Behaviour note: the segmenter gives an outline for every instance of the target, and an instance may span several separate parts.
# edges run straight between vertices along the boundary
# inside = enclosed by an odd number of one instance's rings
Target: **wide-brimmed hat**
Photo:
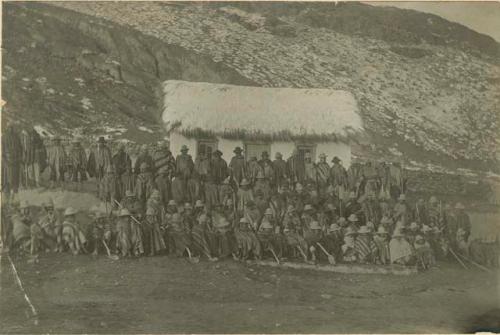
[[[266,209],[264,214],[267,215],[273,215],[274,213],[272,209],[270,208],[268,208]]]
[[[358,234],[367,234],[371,233],[370,229],[367,226],[363,225],[363,227],[362,225],[358,231]]]
[[[151,216],[157,215],[156,214],[156,210],[152,207],[148,207],[146,211],[146,215]]]
[[[181,149],[180,150],[181,152],[186,151],[187,151],[190,149],[186,146],[188,145],[182,145]]]
[[[419,227],[417,222],[411,222],[409,228],[412,229],[418,229]]]
[[[265,229],[272,229],[273,227],[271,223],[267,220],[262,220],[262,222],[260,228]]]
[[[351,214],[348,218],[348,221],[351,222],[358,222],[358,219],[356,215],[355,214]]]
[[[266,178],[263,171],[261,170],[259,170],[257,174],[256,179],[264,179]]]
[[[246,217],[242,217],[239,222],[241,223],[248,224],[249,222],[247,218]]]
[[[147,163],[145,162],[144,162],[140,164],[140,168],[141,170],[146,169],[150,168],[149,167]]]
[[[97,141],[99,143],[106,143],[106,141],[104,137],[102,136],[100,136]]]
[[[43,207],[46,208],[54,208],[54,202],[52,198],[50,198],[45,202],[43,203]]]
[[[313,205],[307,204],[306,204],[303,209],[303,211],[306,211],[313,210],[315,209],[311,206]]]
[[[130,211],[126,208],[122,208],[119,212],[118,216],[121,217],[129,216],[131,215]]]
[[[269,157],[269,155],[267,151],[264,151],[261,153],[261,157]]]
[[[200,223],[204,222],[208,222],[208,216],[205,214],[201,214],[197,219],[198,222]]]
[[[342,228],[336,223],[332,223],[328,229],[329,232],[339,231]]]
[[[380,222],[382,224],[391,224],[392,222],[392,221],[389,217],[386,216],[382,217],[382,218]]]
[[[66,208],[66,209],[64,213],[64,217],[65,216],[75,215],[77,213],[76,209],[72,208],[73,207],[70,207]]]
[[[175,200],[174,199],[170,199],[167,205],[168,206],[177,206],[177,204]]]
[[[100,210],[99,210],[95,212],[95,219],[97,219],[106,218],[107,216],[108,215],[104,212]]]
[[[354,199],[357,197],[355,192],[350,192],[349,194],[349,198]]]
[[[338,224],[340,225],[348,223],[347,222],[347,221],[345,217],[340,217],[338,220]]]
[[[433,229],[427,225],[423,225],[422,228],[422,232],[424,233],[428,233],[432,231],[433,231]]]
[[[223,184],[230,184],[231,177],[229,175],[223,182]]]
[[[406,198],[405,194],[400,194],[399,199],[398,197],[399,201],[407,200],[406,199]]]
[[[289,204],[291,205],[288,205],[287,212],[292,213],[290,212],[295,212],[296,210],[296,209],[293,205]]]
[[[419,235],[416,235],[415,240],[415,242],[421,241],[425,241],[424,240],[423,236]]]
[[[465,206],[460,202],[459,202],[455,205],[455,209],[465,209]]]
[[[245,178],[243,178],[240,184],[240,186],[245,186],[250,185],[250,182]]]
[[[282,158],[283,156],[281,152],[276,152],[275,154],[275,158]]]
[[[196,200],[195,207],[196,208],[200,208],[204,207],[204,203],[200,200]]]
[[[242,148],[238,146],[232,151],[235,153],[239,153],[243,152]]]
[[[401,229],[395,229],[392,235],[392,237],[404,237],[403,233],[402,233]]]
[[[373,222],[369,221],[366,223],[366,227],[371,231],[374,231],[375,230],[375,226]]]
[[[344,235],[346,236],[355,235],[356,233],[356,232],[352,227],[348,227],[346,230]]]
[[[384,226],[379,226],[377,232],[378,235],[381,235],[388,234],[388,233]]]
[[[220,150],[216,150],[211,154],[217,156],[222,156],[223,154]]]
[[[332,160],[332,162],[338,162],[341,160],[336,156],[334,156]]]
[[[184,205],[184,209],[192,209],[193,208],[191,204],[192,203],[186,202]]]
[[[131,197],[135,196],[135,193],[134,192],[130,190],[126,190],[125,195],[127,197]]]
[[[151,193],[150,198],[159,198],[161,195],[159,191],[160,190],[154,189],[153,190]]]
[[[301,183],[297,183],[295,187],[295,188],[298,192],[298,190],[303,190],[303,185]]]
[[[321,227],[318,222],[319,221],[311,221],[309,225],[310,229],[315,230],[320,230],[321,228]]]
[[[317,157],[321,158],[325,158],[328,156],[324,153],[322,153]]]

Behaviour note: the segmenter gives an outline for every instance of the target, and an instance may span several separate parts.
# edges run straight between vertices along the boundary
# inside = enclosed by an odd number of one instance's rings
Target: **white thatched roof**
[[[175,130],[188,136],[207,135],[217,135],[223,137],[288,139],[299,138],[308,138],[342,140],[347,140],[364,130],[355,97],[346,91],[323,89],[268,88],[179,81],[164,81],[163,86],[163,119],[169,131]]]

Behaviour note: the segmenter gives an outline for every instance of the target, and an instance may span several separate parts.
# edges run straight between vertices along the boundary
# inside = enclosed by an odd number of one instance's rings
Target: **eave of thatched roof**
[[[165,81],[163,85],[163,119],[168,131],[176,131],[187,137],[200,137],[209,138],[218,136],[229,139],[287,141],[337,141],[348,142],[356,139],[363,131],[363,125],[354,96],[350,92],[327,89],[266,88],[178,81]]]

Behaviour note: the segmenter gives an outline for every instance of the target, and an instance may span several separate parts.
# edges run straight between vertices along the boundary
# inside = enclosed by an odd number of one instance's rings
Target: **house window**
[[[312,161],[315,162],[316,157],[316,145],[312,144],[297,144],[296,146],[300,160],[302,160],[303,161],[307,153],[308,154],[310,155]]]
[[[256,157],[258,161],[259,160],[261,159],[262,152],[266,151],[270,156],[270,149],[271,147],[269,143],[246,143],[245,146],[245,156],[246,160],[248,160],[252,157]]]
[[[200,155],[209,156],[216,150],[217,150],[217,141],[215,140],[198,140],[197,145],[197,155],[200,156]]]

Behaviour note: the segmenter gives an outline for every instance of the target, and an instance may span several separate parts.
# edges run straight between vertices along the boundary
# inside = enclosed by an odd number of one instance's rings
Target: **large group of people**
[[[37,184],[40,167],[48,167],[52,187],[61,186],[67,179],[76,184],[95,179],[97,194],[106,206],[94,211],[91,225],[84,225],[74,208],[66,208],[59,214],[51,199],[47,199],[37,216],[26,201],[16,202],[15,197],[9,202],[7,211],[9,226],[3,229],[3,239],[10,248],[33,254],[43,252],[104,253],[121,257],[166,254],[182,257],[205,257],[211,260],[230,257],[240,260],[268,258],[272,260],[295,259],[312,262],[415,265],[424,268],[433,267],[436,258],[445,258],[450,247],[466,253],[471,228],[469,218],[461,203],[451,206],[432,196],[428,201],[421,199],[411,203],[406,197],[404,176],[400,165],[369,162],[351,164],[347,170],[338,157],[333,157],[330,165],[325,154],[320,154],[316,163],[309,154],[301,155],[296,151],[286,161],[278,151],[272,161],[264,150],[259,157],[248,157],[240,147],[234,148],[234,155],[227,164],[220,150],[193,158],[185,144],[175,158],[171,152],[167,141],[153,147],[144,145],[138,155],[132,157],[123,145],[113,153],[102,136],[95,146],[85,150],[78,140],[74,140],[70,148],[64,148],[59,137],[54,137],[50,146],[44,147],[43,141],[32,140],[37,146],[35,163],[26,168]],[[28,166],[24,154],[16,154],[15,134],[7,133],[4,143],[3,172],[7,180],[2,187],[13,192],[13,174],[18,176],[22,164]],[[16,161],[20,168],[19,172],[10,171]],[[21,149],[26,140],[19,140]],[[37,136],[27,132],[29,139]]]

